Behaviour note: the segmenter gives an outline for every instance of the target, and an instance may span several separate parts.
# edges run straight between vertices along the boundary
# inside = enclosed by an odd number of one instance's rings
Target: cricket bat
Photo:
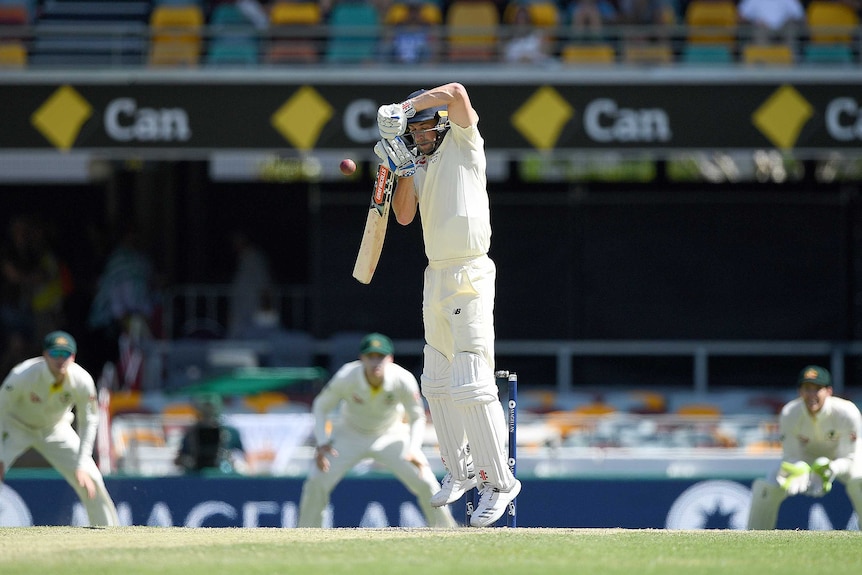
[[[396,178],[394,172],[384,165],[379,164],[361,243],[352,274],[358,281],[364,284],[369,284],[375,272],[382,250],[387,227],[392,196]]]

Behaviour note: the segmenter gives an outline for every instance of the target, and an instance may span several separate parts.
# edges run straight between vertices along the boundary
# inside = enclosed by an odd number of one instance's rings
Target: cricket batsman
[[[5,473],[22,453],[31,448],[40,453],[65,479],[74,490],[87,512],[91,526],[119,526],[119,520],[115,506],[107,491],[101,474],[92,456],[99,416],[94,379],[86,370],[75,362],[77,347],[74,337],[63,331],[50,332],[44,339],[42,355],[24,361],[13,368],[0,387],[0,483],[4,479]],[[79,436],[73,428],[73,406],[77,412]]]
[[[844,485],[857,516],[862,517],[862,450],[859,443],[862,430],[862,416],[854,403],[834,396],[830,372],[822,367],[810,364],[801,371],[798,378],[799,397],[785,405],[780,413],[779,426],[782,444],[782,459],[777,469],[768,478],[754,480],[753,487],[748,529],[775,529],[780,504],[789,496],[802,495],[821,497],[829,493],[834,480],[841,481]]]
[[[422,313],[425,339],[422,386],[439,440],[441,457],[447,470],[440,489],[430,501],[436,506],[449,505],[477,486],[481,496],[469,523],[475,527],[488,527],[500,518],[521,490],[521,483],[510,470],[506,450],[506,418],[499,400],[494,370],[494,305],[496,285],[496,265],[488,255],[491,239],[490,203],[488,198],[484,140],[478,129],[479,117],[464,86],[457,82],[412,92],[403,102],[381,106],[378,110],[378,128],[382,138],[375,146],[375,152],[399,177],[391,204],[399,224],[407,226],[420,214],[427,265],[424,276]]]

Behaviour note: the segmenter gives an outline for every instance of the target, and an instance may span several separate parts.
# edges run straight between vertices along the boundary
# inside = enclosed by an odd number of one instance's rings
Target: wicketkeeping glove
[[[806,463],[802,461],[794,463],[784,461],[781,465],[777,479],[780,485],[786,492],[790,496],[807,492],[810,486],[811,467]]]
[[[830,492],[835,475],[831,467],[831,461],[825,457],[821,457],[816,459],[811,467],[812,475],[812,483],[808,491],[809,495],[817,497],[825,495]]]
[[[374,150],[376,155],[399,177],[410,177],[415,174],[416,168],[413,155],[401,139],[397,137],[393,140],[381,139],[375,146]]]
[[[412,103],[408,100],[399,104],[392,104],[380,106],[377,117],[379,133],[384,139],[391,140],[405,133],[407,129],[407,123],[408,119],[414,116],[416,112]]]

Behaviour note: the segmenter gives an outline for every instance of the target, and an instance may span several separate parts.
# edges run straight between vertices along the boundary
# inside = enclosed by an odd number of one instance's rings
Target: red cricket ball
[[[343,174],[347,176],[351,175],[355,172],[356,168],[356,163],[351,159],[347,158],[342,160],[340,164],[340,170]]]

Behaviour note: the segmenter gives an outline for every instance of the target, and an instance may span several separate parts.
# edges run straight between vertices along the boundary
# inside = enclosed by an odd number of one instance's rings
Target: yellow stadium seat
[[[788,45],[768,45],[750,44],[743,47],[742,58],[743,63],[749,65],[762,65],[771,66],[792,65],[794,61],[793,53]]]
[[[27,51],[23,43],[18,41],[5,41],[0,44],[0,68],[24,68],[27,64]]]
[[[152,42],[148,59],[149,66],[154,67],[194,67],[198,65],[200,60],[200,48],[199,44],[178,40],[161,40]]]
[[[156,5],[150,16],[150,28],[152,35],[149,62],[149,66],[195,66],[199,63],[202,43],[202,29],[205,21],[202,9],[197,5],[164,5]]]
[[[638,65],[665,65],[673,63],[673,53],[670,45],[662,43],[660,44],[628,44],[623,47],[622,56],[623,63]]]
[[[397,25],[403,22],[407,18],[408,10],[407,4],[400,2],[395,2],[388,8],[384,17],[384,24],[389,25]],[[426,2],[421,4],[421,15],[424,21],[432,25],[439,25],[443,23],[443,14],[439,5],[435,2]]]
[[[560,25],[560,15],[558,7],[554,2],[544,1],[534,1],[526,3],[520,0],[512,0],[506,5],[503,15],[503,22],[508,25],[513,24],[518,6],[522,5],[526,7],[529,15],[531,23],[535,26],[545,28],[552,28]]]
[[[289,399],[285,394],[278,392],[263,392],[255,395],[248,396],[244,398],[244,403],[249,407],[258,413],[267,413],[271,407],[282,406],[288,403]]]
[[[812,0],[806,10],[806,21],[810,30],[810,42],[820,44],[847,44],[851,43],[854,30],[859,26],[860,20],[858,14],[849,6],[834,0]]]
[[[735,3],[729,0],[692,0],[685,12],[685,24],[689,27],[688,43],[720,44],[731,45],[735,44],[738,21],[738,11]]]
[[[561,51],[561,61],[566,64],[577,65],[610,65],[614,63],[616,57],[614,49],[610,44],[600,43],[602,44],[569,44],[564,46]]]
[[[270,9],[270,22],[274,38],[264,50],[264,62],[268,64],[313,63],[318,62],[324,41],[322,33],[309,33],[309,28],[322,25],[323,19],[320,7],[317,2],[306,2],[276,1]]]
[[[448,56],[451,61],[491,61],[496,59],[500,24],[500,15],[494,2],[483,0],[472,1],[468,0],[454,0],[447,11],[445,23],[447,27],[448,45]]]
[[[721,416],[721,409],[716,405],[704,403],[696,403],[694,404],[687,404],[679,406],[676,410],[676,414],[686,416],[713,417]]]

